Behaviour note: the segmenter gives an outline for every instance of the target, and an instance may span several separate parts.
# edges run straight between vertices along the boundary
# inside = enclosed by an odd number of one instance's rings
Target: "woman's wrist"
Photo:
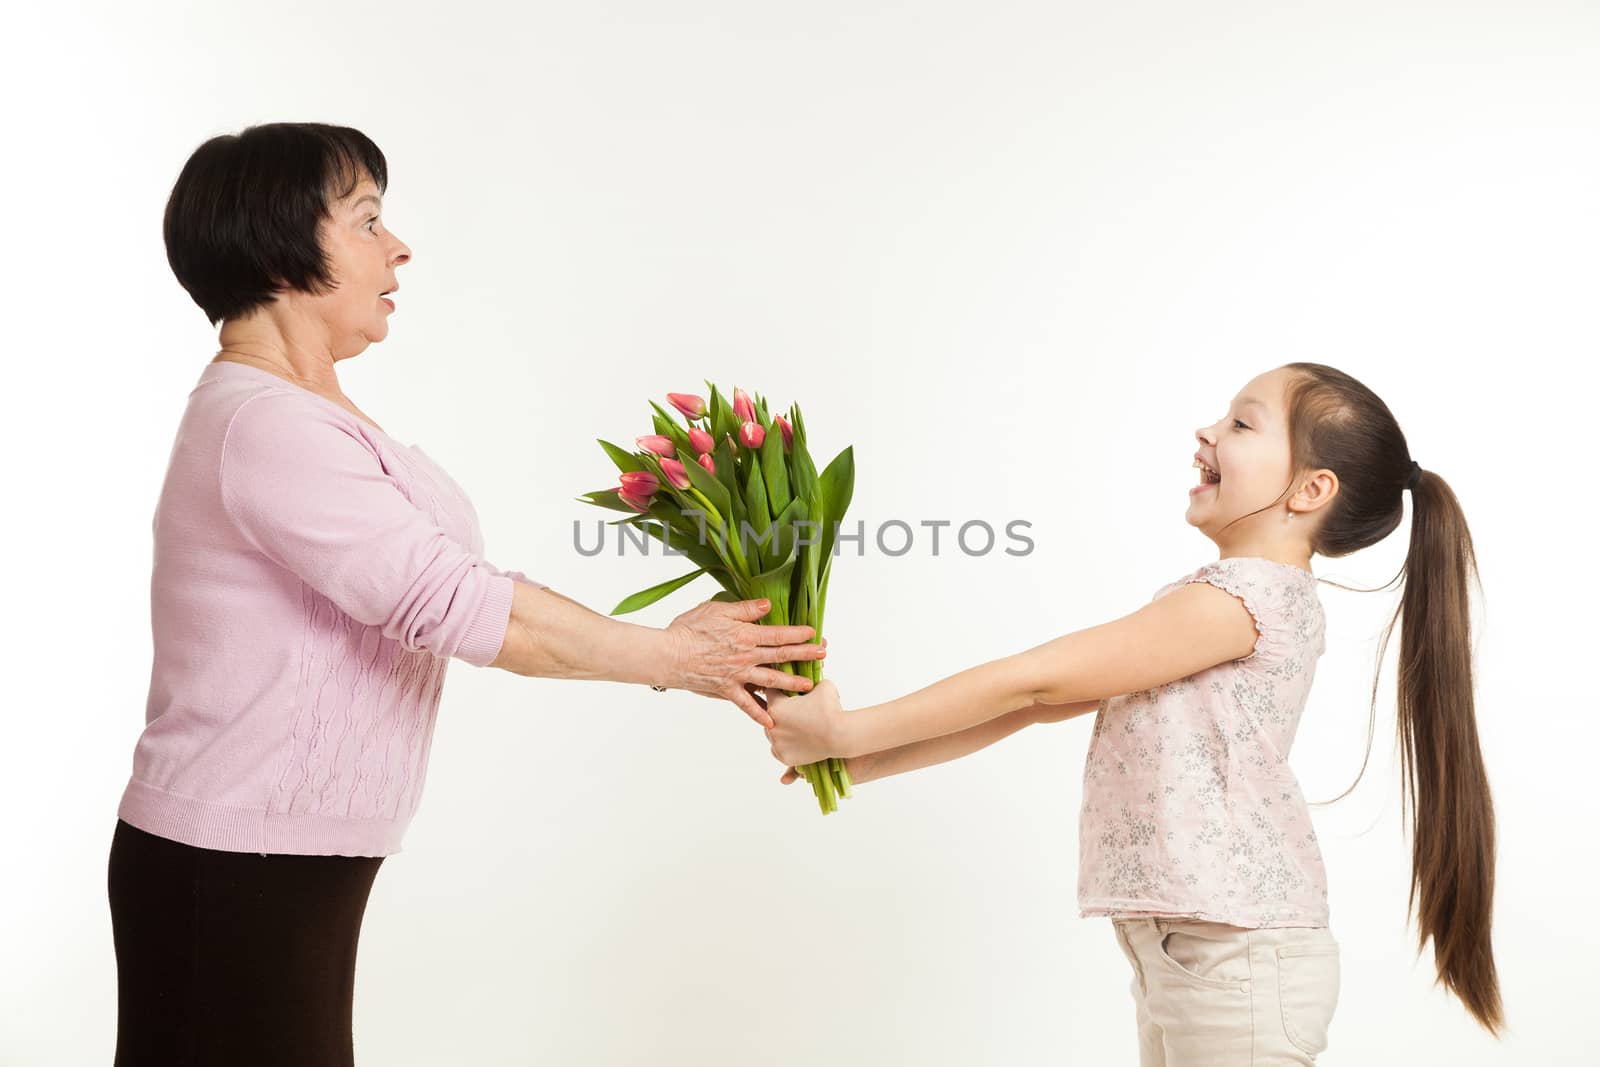
[[[681,668],[681,657],[677,635],[665,628],[652,628],[646,636],[645,651],[641,665],[644,683],[665,689],[681,688],[684,680]]]

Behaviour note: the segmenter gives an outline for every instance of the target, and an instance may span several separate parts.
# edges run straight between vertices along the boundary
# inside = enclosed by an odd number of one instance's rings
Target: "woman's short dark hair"
[[[239,133],[216,136],[200,145],[184,164],[165,206],[163,233],[169,264],[179,282],[214,325],[267,305],[285,288],[320,293],[335,287],[330,265],[318,239],[319,222],[329,215],[331,204],[351,194],[364,176],[370,176],[382,194],[388,182],[385,156],[369,138],[354,128],[316,123],[274,123],[250,126]]]

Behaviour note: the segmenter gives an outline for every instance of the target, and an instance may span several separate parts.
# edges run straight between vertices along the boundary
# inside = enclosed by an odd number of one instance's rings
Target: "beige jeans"
[[[1128,918],[1112,920],[1116,936],[1135,973],[1130,987],[1135,1000],[1141,1067],[1272,1067],[1314,1064],[1316,1055],[1325,1049],[1339,991],[1339,946],[1327,927],[1250,929],[1197,919]]]

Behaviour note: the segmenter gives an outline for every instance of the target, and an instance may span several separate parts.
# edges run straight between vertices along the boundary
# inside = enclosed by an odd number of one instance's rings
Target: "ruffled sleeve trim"
[[[1257,634],[1256,642],[1250,654],[1231,662],[1242,664],[1255,662],[1272,643],[1265,600],[1267,588],[1262,577],[1251,569],[1249,557],[1239,557],[1209,562],[1185,579],[1185,584],[1192,582],[1206,582],[1236,597],[1244,606],[1250,615]]]

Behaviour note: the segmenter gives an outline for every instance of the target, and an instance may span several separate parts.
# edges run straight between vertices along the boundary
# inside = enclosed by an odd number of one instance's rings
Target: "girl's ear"
[[[1331,470],[1323,468],[1309,474],[1295,496],[1299,511],[1309,517],[1328,506],[1337,495],[1340,487],[1338,476]]]

